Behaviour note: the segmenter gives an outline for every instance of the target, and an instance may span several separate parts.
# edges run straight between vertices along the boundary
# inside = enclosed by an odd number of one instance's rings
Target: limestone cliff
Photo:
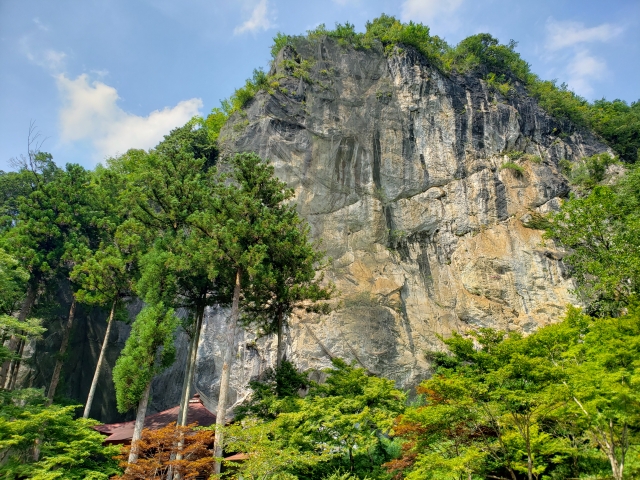
[[[444,75],[411,48],[398,49],[386,56],[381,47],[358,51],[327,38],[320,40],[299,39],[281,51],[270,73],[279,79],[272,92],[261,92],[226,124],[220,135],[223,155],[250,150],[273,162],[277,175],[295,189],[298,208],[333,261],[326,275],[338,286],[343,307],[328,316],[308,316],[290,319],[287,356],[302,368],[327,367],[331,356],[354,360],[371,372],[397,380],[402,387],[413,386],[430,371],[424,351],[443,348],[437,336],[484,327],[528,332],[559,319],[568,304],[576,301],[570,293],[572,283],[557,251],[540,237],[542,232],[523,225],[532,212],[551,211],[570,190],[557,165],[560,159],[574,160],[608,149],[592,135],[549,117],[519,84],[508,98],[491,89],[478,75]],[[237,360],[244,362],[235,379],[235,388],[242,394],[242,383],[274,360],[268,339],[253,343],[241,334]],[[215,369],[210,368],[212,357],[219,363],[211,336],[204,334],[201,348],[198,387],[208,398],[215,398]],[[501,168],[517,150],[527,154],[516,161],[520,168]],[[223,322],[210,317],[207,329],[218,329]]]
[[[549,117],[518,83],[508,98],[495,91],[477,75],[443,74],[410,47],[385,54],[381,46],[358,51],[327,38],[318,40],[297,39],[279,53],[271,73],[277,81],[270,92],[263,91],[231,118],[220,134],[222,156],[249,150],[273,161],[277,175],[295,189],[298,208],[332,260],[326,276],[337,284],[341,307],[328,316],[311,315],[289,319],[287,356],[301,368],[315,370],[329,366],[331,356],[354,360],[369,371],[396,380],[400,386],[408,389],[430,374],[425,351],[442,349],[438,335],[486,327],[527,332],[559,319],[568,303],[576,302],[570,293],[572,282],[553,245],[542,240],[541,231],[525,226],[533,214],[555,209],[570,187],[557,168],[560,159],[576,160],[608,149],[591,134]],[[95,315],[74,332],[72,354],[65,367],[65,393],[83,402],[104,330],[104,314]],[[198,355],[196,387],[211,408],[215,408],[226,312],[211,308],[206,314]],[[238,335],[230,403],[239,402],[248,392],[246,384],[275,362],[274,338],[257,339],[242,330]],[[187,344],[183,333],[179,338],[179,358],[175,365],[154,381],[151,413],[178,404]],[[104,371],[95,409],[105,422],[118,419],[109,372]],[[128,326],[113,329],[109,357],[111,367],[128,333]],[[50,364],[46,352],[36,352],[36,364]],[[57,352],[57,337],[52,336],[46,351]],[[47,368],[37,368],[35,386]],[[515,161],[516,151],[527,154]]]

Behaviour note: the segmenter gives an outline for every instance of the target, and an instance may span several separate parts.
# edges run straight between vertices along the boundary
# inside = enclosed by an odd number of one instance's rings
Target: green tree
[[[42,247],[45,243],[51,248],[55,242],[48,241],[47,237],[38,234],[46,225],[30,218],[30,214],[38,216],[40,212],[34,211],[29,200],[38,198],[40,188],[60,172],[53,162],[50,154],[30,150],[28,159],[23,157],[15,163],[19,168],[18,172],[3,173],[0,177],[2,220],[3,237],[0,239],[4,249],[18,260],[23,270],[27,271],[29,275],[18,319],[22,324],[29,317],[45,274],[50,270],[48,263],[37,255],[38,241]],[[26,339],[13,334],[9,339],[7,349],[16,354],[11,360],[5,360],[0,368],[0,387],[12,388],[15,383]],[[39,228],[29,229],[28,223]]]
[[[227,449],[247,453],[250,458],[240,466],[240,473],[248,478],[264,478],[267,474],[284,478],[320,478],[342,469],[363,478],[389,478],[379,465],[390,459],[397,446],[388,439],[396,416],[404,410],[407,395],[394,388],[394,381],[369,375],[362,368],[355,368],[336,358],[333,368],[326,370],[327,378],[324,384],[313,384],[303,399],[297,395],[281,397],[274,402],[272,398],[266,399],[265,409],[276,414],[275,418],[264,420],[249,416],[239,424],[228,428]],[[278,451],[284,452],[283,456],[274,461]]]
[[[21,308],[25,295],[26,285],[29,279],[29,273],[22,268],[17,260],[0,248],[0,291],[2,295],[0,299],[0,363],[7,361],[17,362],[19,359],[18,355],[4,344],[13,338],[21,342],[40,337],[45,330],[41,325],[40,319],[25,318],[21,321],[13,315]],[[9,373],[13,374],[13,369],[10,368]],[[10,375],[13,380],[17,375]],[[6,387],[11,390],[11,384]]]
[[[564,203],[559,213],[553,216],[553,221],[548,230],[547,236],[553,239],[569,251],[564,261],[571,266],[573,276],[576,280],[578,293],[587,304],[589,313],[605,316],[618,315],[640,291],[640,217],[637,207],[640,203],[640,170],[633,169],[615,186],[596,186],[590,194],[581,198],[573,197]]]
[[[219,301],[216,295],[216,263],[204,254],[188,223],[189,217],[203,209],[209,196],[213,194],[208,181],[214,174],[217,151],[207,126],[197,119],[193,119],[184,126],[173,130],[156,148],[147,153],[140,151],[130,151],[122,157],[113,161],[111,165],[126,172],[127,184],[122,195],[123,202],[132,219],[122,229],[141,232],[157,253],[147,259],[146,269],[155,271],[155,275],[145,275],[137,287],[141,295],[146,296],[148,292],[162,293],[162,298],[155,299],[175,309],[185,308],[188,313],[182,320],[182,326],[191,339],[181,398],[178,425],[186,426],[186,411],[194,376],[197,349],[205,308]],[[160,277],[164,278],[162,289],[158,289],[156,283]]]
[[[139,237],[119,227],[123,224],[124,220],[118,199],[118,193],[124,186],[123,176],[99,165],[93,173],[91,185],[93,202],[100,206],[100,211],[96,212],[95,225],[100,231],[100,244],[96,250],[86,249],[71,271],[70,278],[78,287],[75,297],[84,304],[110,307],[106,332],[103,340],[84,411],[83,417],[88,419],[104,359],[111,329],[117,310],[125,299],[133,294],[133,287],[137,274],[137,257],[140,247]]]
[[[113,377],[116,390],[116,397],[118,410],[123,413],[137,405],[137,412],[135,425],[131,443],[135,448],[135,443],[140,439],[150,395],[151,383],[155,375],[172,364],[175,358],[174,334],[179,322],[172,309],[166,309],[162,303],[146,305],[136,318],[129,337],[113,371]],[[132,448],[129,457],[129,463],[135,463],[137,458],[136,449]]]
[[[28,389],[2,393],[0,399],[0,477],[8,479],[20,479],[25,478],[41,480],[63,479],[76,480],[92,479],[97,480],[106,480],[113,475],[121,473],[113,456],[119,453],[119,446],[102,446],[104,436],[92,428],[97,423],[93,420],[81,419],[74,419],[74,412],[78,406],[48,405],[48,401],[39,390]]]
[[[241,307],[240,301],[254,312],[268,313],[261,318],[269,318],[270,324],[274,320],[267,311],[273,307],[281,309],[280,323],[289,306],[324,291],[313,280],[315,270],[314,260],[321,258],[308,243],[306,230],[299,231],[301,224],[294,209],[282,203],[292,197],[293,193],[286,185],[275,177],[273,167],[252,152],[234,155],[230,162],[231,171],[226,182],[226,177],[211,176],[211,189],[214,193],[203,210],[191,216],[190,221],[201,234],[201,247],[216,264],[220,298],[231,298],[231,311],[220,383],[220,397],[218,402],[217,421],[220,428],[216,431],[215,456],[221,456],[224,432],[222,428],[225,421],[229,378],[235,334]],[[289,271],[285,270],[287,250],[295,263]],[[216,467],[219,473],[219,462]]]
[[[565,409],[565,414],[574,416],[583,428],[591,444],[605,454],[611,466],[611,471],[615,480],[623,480],[629,451],[640,444],[640,310],[633,306],[628,314],[618,318],[594,319],[585,315],[576,308],[569,308],[566,322],[572,325],[577,334],[569,348],[563,353],[562,364],[568,372],[567,389],[570,400]],[[637,464],[633,475],[640,473]]]
[[[52,164],[50,155],[39,153],[34,156],[34,161],[28,176],[33,180],[33,188],[28,196],[18,198],[18,215],[13,226],[5,233],[4,244],[30,274],[26,295],[18,320],[23,321],[29,314],[44,283],[56,277],[68,279],[72,266],[85,251],[96,246],[99,234],[95,226],[96,213],[99,209],[93,200],[90,184],[90,172],[77,165],[68,164],[64,170],[58,169]],[[63,337],[47,395],[52,400],[58,384],[76,309],[76,300],[72,285],[72,301],[67,321],[63,329]],[[24,345],[24,341],[9,347],[21,358]],[[14,362],[13,377],[8,380],[10,386],[14,384],[20,358]]]

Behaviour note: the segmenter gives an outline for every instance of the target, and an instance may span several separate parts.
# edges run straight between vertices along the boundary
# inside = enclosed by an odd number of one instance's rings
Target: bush
[[[119,453],[120,446],[102,446],[103,435],[91,428],[99,422],[82,418],[74,419],[74,411],[81,406],[48,405],[42,391],[33,389],[27,389],[10,392],[0,392],[0,457],[2,461],[0,468],[0,478],[15,479],[25,478],[38,479],[48,479],[61,478],[72,480],[95,479],[107,480],[110,476],[120,473],[113,456]]]
[[[500,167],[500,171],[506,169],[511,170],[517,175],[522,175],[525,173],[525,169],[521,166],[513,162],[506,162]]]
[[[607,168],[611,165],[619,163],[617,157],[612,157],[607,153],[603,153],[581,159],[579,162],[572,163],[565,160],[561,165],[564,174],[568,177],[572,184],[576,185],[580,185],[591,188],[604,180]]]

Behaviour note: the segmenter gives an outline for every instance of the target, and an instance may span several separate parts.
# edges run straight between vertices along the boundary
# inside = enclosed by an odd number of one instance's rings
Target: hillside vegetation
[[[530,65],[516,51],[517,43],[512,40],[504,45],[488,33],[474,34],[452,47],[437,35],[431,35],[429,27],[419,23],[402,23],[394,17],[383,15],[366,24],[365,32],[357,32],[351,23],[337,24],[333,30],[321,25],[304,36],[291,36],[280,33],[276,35],[271,51],[272,61],[276,61],[279,52],[287,45],[294,45],[300,39],[318,40],[325,37],[335,39],[346,48],[366,50],[379,42],[389,56],[404,47],[413,47],[424,56],[426,60],[445,74],[478,74],[493,88],[506,97],[517,94],[517,86],[523,86],[530,95],[535,98],[543,109],[556,118],[567,122],[567,131],[559,133],[566,136],[575,128],[588,128],[599,134],[624,162],[633,163],[638,160],[640,144],[640,102],[636,101],[630,105],[619,99],[611,101],[603,99],[591,103],[570,90],[568,84],[559,84],[554,80],[544,80],[531,71]],[[255,70],[253,76],[227,100],[223,101],[221,107],[214,109],[207,120],[215,140],[228,116],[241,109],[261,90],[272,91],[277,85],[277,76],[271,77],[261,70]],[[294,70],[294,76],[305,78],[303,66]]]

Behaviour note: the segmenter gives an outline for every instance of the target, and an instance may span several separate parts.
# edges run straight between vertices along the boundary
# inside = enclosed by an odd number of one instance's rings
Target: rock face
[[[545,114],[517,83],[509,99],[492,90],[479,76],[444,75],[410,47],[385,55],[381,46],[358,51],[326,39],[300,40],[282,50],[271,73],[278,78],[279,86],[257,95],[242,112],[234,114],[220,134],[222,155],[249,150],[273,161],[277,175],[295,189],[297,206],[332,261],[325,275],[337,285],[341,307],[328,316],[308,315],[289,319],[286,356],[303,369],[318,370],[329,366],[332,356],[352,360],[370,372],[391,378],[408,389],[430,374],[425,352],[442,349],[439,337],[484,327],[529,332],[561,318],[567,304],[577,302],[571,295],[572,282],[553,245],[542,240],[541,231],[530,228],[534,216],[557,208],[570,189],[557,167],[560,159],[574,160],[608,150],[590,132],[579,131]],[[75,330],[64,373],[66,394],[79,401],[84,401],[98,353],[106,325],[104,312],[94,312]],[[209,408],[215,411],[227,311],[208,309],[199,348],[195,387]],[[239,330],[232,374],[230,404],[238,403],[248,394],[247,381],[260,375],[275,362],[275,339],[258,338]],[[153,382],[150,414],[178,404],[187,348],[186,335],[180,334],[177,362]],[[107,422],[122,419],[115,411],[115,396],[109,375],[130,328],[124,324],[113,330],[107,368],[103,373],[93,415]],[[52,354],[37,352],[32,385],[47,384],[47,371],[52,369]],[[54,335],[45,350],[54,353],[60,346]],[[527,153],[517,160],[515,152]]]
[[[588,132],[577,131],[545,114],[518,84],[509,99],[494,91],[477,76],[444,75],[415,51],[405,47],[385,56],[381,46],[359,51],[327,39],[298,41],[281,51],[270,73],[281,78],[272,92],[260,92],[242,112],[234,114],[220,134],[223,155],[250,150],[273,162],[277,175],[295,190],[298,209],[332,260],[326,276],[337,284],[343,307],[328,316],[311,315],[289,319],[287,356],[302,368],[326,368],[332,356],[354,360],[370,372],[392,378],[403,387],[413,386],[430,372],[424,352],[443,348],[438,336],[485,327],[529,332],[559,319],[568,304],[577,302],[570,293],[572,283],[557,251],[541,238],[541,231],[525,227],[522,220],[557,207],[570,188],[558,169],[560,159],[576,160],[608,149]],[[252,358],[242,357],[245,364],[241,376],[256,375],[274,359],[270,341],[246,341],[245,349],[256,349]],[[215,377],[199,378],[198,387],[208,398],[215,395]],[[210,353],[201,357],[200,372],[213,359]],[[242,391],[242,378],[237,377],[234,386]],[[517,151],[527,154],[514,161]]]

